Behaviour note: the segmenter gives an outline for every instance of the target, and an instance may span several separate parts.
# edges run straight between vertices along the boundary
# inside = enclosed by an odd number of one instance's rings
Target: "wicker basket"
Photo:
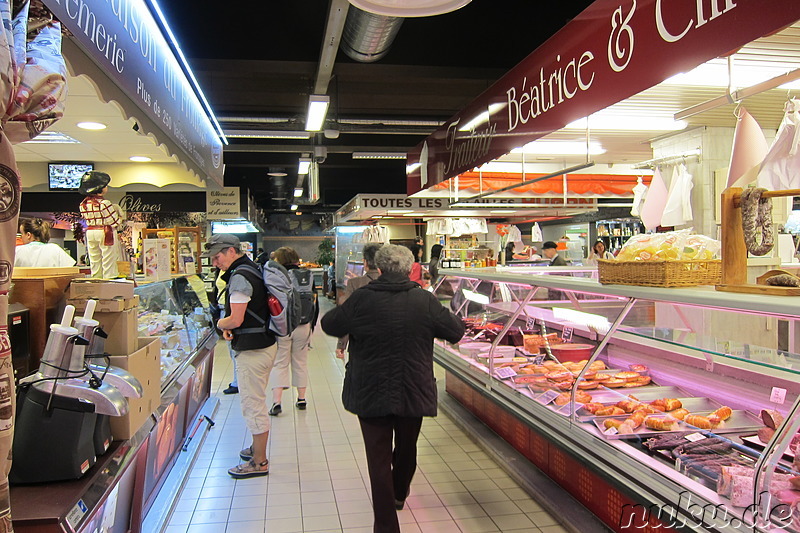
[[[682,287],[702,285],[713,285],[721,283],[721,260],[684,260],[662,261],[630,261],[598,260],[599,281],[603,284],[614,284],[663,287]]]

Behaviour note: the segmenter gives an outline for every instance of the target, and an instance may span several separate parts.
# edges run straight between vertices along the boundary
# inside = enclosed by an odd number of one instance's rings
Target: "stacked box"
[[[128,414],[120,417],[111,417],[111,425],[112,435],[115,440],[123,440],[131,438],[142,426],[147,419],[160,406],[161,380],[161,346],[160,339],[156,337],[138,337],[137,342],[137,349],[128,355],[110,357],[111,365],[117,367],[125,369],[140,381],[143,389],[143,398],[128,398],[129,407]]]

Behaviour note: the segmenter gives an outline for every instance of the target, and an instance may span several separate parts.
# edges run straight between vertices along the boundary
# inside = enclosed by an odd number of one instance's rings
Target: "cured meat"
[[[760,415],[761,419],[766,427],[774,430],[777,426],[781,424],[784,418],[782,414],[776,410],[770,409],[764,409],[766,410],[761,410]]]
[[[774,246],[774,242],[772,214],[772,204],[769,198],[763,198],[762,195],[767,189],[750,187],[742,191],[740,200],[745,244],[749,253],[760,257],[771,251]],[[757,242],[760,234],[761,242]]]

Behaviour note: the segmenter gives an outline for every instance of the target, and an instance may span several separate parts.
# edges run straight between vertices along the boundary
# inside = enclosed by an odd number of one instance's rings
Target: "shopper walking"
[[[269,321],[266,290],[255,263],[242,253],[239,239],[234,234],[214,234],[205,245],[204,257],[209,257],[213,266],[225,272],[222,276],[227,285],[225,301],[225,316],[217,322],[225,340],[229,340],[237,361],[238,379],[242,413],[248,429],[252,435],[252,444],[239,453],[244,462],[229,469],[228,473],[235,478],[243,478],[267,475],[269,471],[269,463],[266,454],[270,425],[267,403],[266,390],[276,353],[275,338],[264,323]],[[238,270],[243,265],[251,268]]]
[[[277,353],[271,379],[271,385],[273,393],[273,404],[269,411],[269,415],[276,416],[282,412],[282,392],[290,387],[289,369],[291,365],[291,385],[297,388],[296,408],[304,411],[307,406],[306,393],[308,382],[308,354],[311,336],[319,314],[319,306],[313,280],[313,274],[307,269],[299,269],[300,257],[292,247],[281,247],[275,251],[275,260],[286,268],[301,300],[301,315],[299,324],[289,336],[277,338]]]
[[[367,243],[362,250],[362,256],[365,270],[363,275],[351,279],[346,282],[342,303],[357,289],[362,287],[375,280],[380,276],[380,273],[375,265],[375,256],[377,252],[383,245],[382,243]],[[344,359],[349,340],[349,336],[343,336],[338,339],[336,351],[336,358]]]
[[[387,244],[376,253],[375,262],[382,275],[378,279],[357,290],[340,306],[330,311],[322,318],[321,325],[326,334],[340,337],[350,335],[350,360],[346,369],[342,396],[344,407],[359,417],[367,458],[373,504],[375,533],[396,533],[400,531],[396,510],[403,508],[416,467],[416,445],[423,417],[437,415],[437,390],[433,373],[433,339],[439,337],[455,343],[463,336],[464,326],[458,318],[440,304],[434,296],[408,279],[415,259],[407,248]]]

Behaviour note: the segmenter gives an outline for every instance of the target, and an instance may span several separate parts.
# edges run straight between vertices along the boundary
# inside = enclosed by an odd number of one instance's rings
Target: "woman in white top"
[[[593,246],[591,251],[587,260],[587,264],[596,265],[598,259],[614,260],[615,258],[613,254],[605,249],[605,244],[603,240],[597,240]]]
[[[19,229],[23,245],[17,247],[15,255],[15,267],[70,267],[75,265],[76,261],[55,243],[49,243],[50,235],[50,224],[37,217],[36,219],[24,219],[20,221]]]

